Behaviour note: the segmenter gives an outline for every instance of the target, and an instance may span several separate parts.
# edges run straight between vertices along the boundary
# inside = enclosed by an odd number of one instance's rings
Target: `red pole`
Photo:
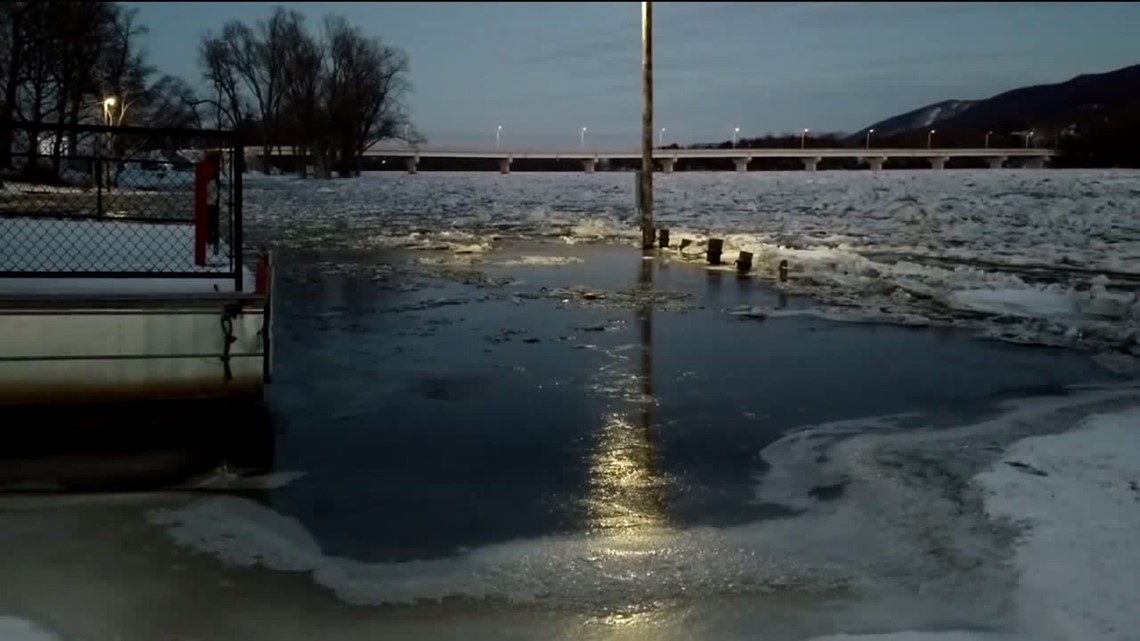
[[[270,272],[272,267],[268,253],[264,252],[260,256],[257,265],[255,275],[255,293],[260,294],[269,294]]]
[[[194,220],[195,233],[194,244],[194,256],[195,266],[206,266],[206,253],[210,235],[210,218],[209,214],[208,189],[210,182],[217,179],[219,170],[215,154],[207,154],[204,159],[195,166],[195,187]]]

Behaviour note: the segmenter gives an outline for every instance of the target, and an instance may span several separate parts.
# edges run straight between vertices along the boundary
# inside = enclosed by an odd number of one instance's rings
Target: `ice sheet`
[[[789,261],[788,292],[811,295],[831,306],[857,308],[878,322],[888,317],[967,325],[997,339],[1128,352],[1139,329],[1134,293],[1140,280],[1140,199],[1134,170],[1013,170],[777,172],[681,172],[655,180],[655,225],[669,228],[674,249],[683,240],[695,241],[683,252],[665,252],[701,264],[707,238],[723,238],[726,270],[743,250],[754,253],[753,273],[774,281],[780,260]],[[617,242],[635,245],[639,239],[633,174],[623,172],[499,174],[472,172],[382,172],[320,184],[284,177],[261,177],[247,182],[245,210],[252,226],[282,246],[309,248],[403,247],[428,250],[480,252],[464,263],[477,265],[494,246],[514,238],[544,239],[559,243]]]
[[[0,638],[4,641],[61,641],[59,637],[49,632],[34,622],[14,617],[0,616]]]
[[[1106,641],[1134,640],[1140,627],[1140,613],[1135,606],[1140,585],[1140,542],[1135,534],[1140,530],[1140,408],[1089,417],[1073,432],[1025,439],[1013,445],[993,468],[976,479],[986,491],[986,511],[994,517],[1010,519],[1028,528],[1017,550],[1016,561],[1019,570],[1023,616],[1039,625],[1040,639]]]
[[[966,632],[892,632],[887,634],[836,634],[825,636],[819,636],[811,641],[1003,641],[1012,641],[1009,635],[983,634],[977,634]]]
[[[152,511],[149,517],[179,544],[211,554],[230,564],[306,573],[348,603],[412,603],[457,597],[553,607],[594,608],[620,603],[652,603],[698,595],[850,595],[859,601],[858,613],[838,630],[866,633],[895,630],[1008,630],[1016,621],[1011,595],[1018,579],[1009,567],[1015,528],[987,517],[979,491],[968,487],[974,465],[994,459],[993,440],[1012,442],[1027,432],[1060,430],[1074,414],[1135,399],[1136,388],[1118,387],[1008,405],[999,417],[949,430],[915,430],[913,414],[810,427],[793,433],[763,451],[766,469],[759,477],[757,500],[793,509],[796,515],[731,527],[678,529],[661,524],[605,534],[544,537],[483,546],[447,558],[393,563],[367,563],[325,555],[300,522],[249,500],[225,497],[198,500],[184,507]]]

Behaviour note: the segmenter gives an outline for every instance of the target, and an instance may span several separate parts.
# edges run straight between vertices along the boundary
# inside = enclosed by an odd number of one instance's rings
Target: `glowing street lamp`
[[[807,128],[804,128],[801,134],[801,149],[806,149],[806,135],[811,131]]]
[[[989,148],[989,140],[990,136],[994,133],[991,131],[987,131],[985,135],[984,144],[984,148],[987,149]]]
[[[737,137],[739,133],[740,129],[739,127],[735,127],[733,132],[732,143],[732,147],[736,149],[737,143]]]
[[[659,147],[663,146],[663,138],[665,131],[666,133],[666,128],[661,128],[659,132],[659,138],[658,145]]]
[[[928,134],[928,146],[927,144],[928,149],[933,147],[932,146],[932,136],[936,133],[936,129],[931,129]]]
[[[1034,131],[1030,130],[1026,136],[1025,137],[1025,148],[1029,148],[1030,144],[1030,140],[1034,137],[1035,133]]]
[[[108,126],[113,124],[112,110],[115,106],[117,102],[116,98],[113,96],[109,96],[104,99],[102,103],[105,122]]]
[[[581,147],[584,151],[585,147],[585,136],[587,131],[587,127],[582,127],[581,132]]]
[[[870,144],[871,134],[875,133],[873,128],[869,129],[866,135],[866,142],[865,146],[868,150],[870,148]]]
[[[498,125],[496,132],[496,139],[495,146],[497,150],[500,145],[501,132],[503,128],[502,125]]]

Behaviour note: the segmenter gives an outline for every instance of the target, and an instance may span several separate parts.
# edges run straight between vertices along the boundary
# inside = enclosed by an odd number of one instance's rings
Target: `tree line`
[[[157,73],[141,43],[147,29],[138,22],[138,11],[105,0],[6,0],[0,4],[0,170],[14,167],[14,128],[3,124],[104,124],[175,128],[213,127],[240,131],[261,148],[260,168],[269,171],[268,154],[287,147],[320,177],[353,175],[364,150],[376,141],[412,131],[402,104],[410,87],[408,58],[402,51],[366,34],[341,16],[327,15],[314,34],[300,13],[276,6],[267,19],[252,25],[233,20],[200,39],[197,55],[202,78],[198,90],[182,78]],[[26,143],[30,164],[36,165],[41,153],[48,155],[56,175],[63,157],[76,154],[75,134],[48,139],[49,151],[34,136]]]
[[[199,61],[211,95],[206,99],[216,120],[224,127],[255,131],[262,150],[262,166],[267,167],[270,152],[287,146],[298,158],[301,173],[309,163],[319,177],[329,177],[334,170],[340,177],[358,173],[359,161],[365,149],[381,139],[397,137],[408,122],[401,101],[409,90],[407,57],[402,50],[365,35],[341,16],[325,16],[316,35],[307,29],[301,14],[277,6],[268,19],[251,26],[235,20],[226,24],[219,33],[206,34],[199,45]]]

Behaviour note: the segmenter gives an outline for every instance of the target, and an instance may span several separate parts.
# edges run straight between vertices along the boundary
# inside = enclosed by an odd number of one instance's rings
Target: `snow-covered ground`
[[[1078,346],[1140,355],[1135,337],[1140,313],[1135,294],[1140,278],[1140,173],[1120,170],[955,170],[949,171],[749,172],[683,172],[656,177],[656,222],[672,229],[672,241],[693,240],[683,257],[701,263],[707,237],[724,238],[726,270],[742,250],[752,251],[758,277],[774,279],[781,259],[789,261],[789,291],[809,294],[854,316],[922,317],[933,323],[966,324],[1002,340]],[[637,242],[633,173],[556,174],[426,173],[376,173],[357,180],[315,182],[286,177],[248,177],[246,210],[255,233],[282,246],[313,248],[401,247],[479,255],[510,238],[544,238],[556,242]]]
[[[123,271],[152,272],[159,276],[164,272],[202,272],[203,278],[179,279],[147,278],[124,279],[120,278],[14,278],[0,279],[0,294],[93,294],[185,293],[233,291],[233,278],[215,277],[211,274],[230,269],[229,248],[222,242],[216,255],[210,247],[207,251],[207,266],[199,267],[194,264],[194,229],[189,223],[142,223],[136,222],[15,218],[0,218],[0,271],[79,271],[98,272]],[[252,274],[246,274],[246,287],[252,287]]]

